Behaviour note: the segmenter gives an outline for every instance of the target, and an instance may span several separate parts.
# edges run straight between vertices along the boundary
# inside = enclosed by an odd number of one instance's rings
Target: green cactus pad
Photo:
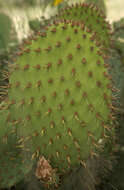
[[[111,35],[111,31],[110,26],[105,19],[106,18],[105,16],[99,9],[95,4],[91,3],[77,3],[77,4],[69,6],[61,10],[57,16],[56,15],[56,19],[66,19],[72,21],[72,22],[77,21],[83,22],[88,28],[95,32],[96,32],[96,36],[99,42],[100,43],[102,44],[104,48],[109,48],[111,43],[110,41]]]
[[[10,18],[6,15],[2,13],[0,13],[0,50],[5,50],[8,46],[9,42],[11,41],[11,37],[9,36],[11,36],[12,24]]]
[[[9,112],[8,110],[0,110],[0,188],[6,188],[10,187],[14,185],[25,177],[25,176],[31,169],[31,162],[27,156],[26,155],[25,157],[26,153],[24,154],[22,150],[22,149],[19,148],[20,145],[21,147],[23,146],[18,143],[17,142],[17,136],[15,132],[16,130],[13,126],[13,125],[6,122]]]
[[[105,57],[97,43],[96,39],[91,37],[94,35],[83,25],[77,25],[65,22],[67,23],[57,23],[48,27],[46,33],[38,33],[38,35],[27,40],[24,45],[20,47],[21,51],[10,73],[8,95],[8,108],[10,112],[9,122],[13,122],[16,127],[18,136],[23,140],[23,145],[30,150],[33,159],[41,155],[50,160],[50,163],[53,168],[58,168],[58,172],[61,173],[67,172],[85,162],[88,157],[93,156],[98,153],[99,139],[105,138],[106,131],[112,127],[111,102],[112,86],[108,75],[107,68],[108,66],[104,59]]]

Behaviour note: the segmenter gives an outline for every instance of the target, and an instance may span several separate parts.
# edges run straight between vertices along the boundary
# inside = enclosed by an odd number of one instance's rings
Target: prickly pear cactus
[[[113,122],[114,118],[112,114],[112,95],[113,87],[108,72],[108,65],[106,62],[106,57],[102,51],[95,38],[93,33],[84,24],[78,23],[78,25],[68,21],[64,23],[55,23],[47,28],[46,33],[39,33],[35,36],[28,39],[20,48],[20,52],[17,59],[13,65],[9,74],[8,97],[7,103],[10,114],[8,116],[8,122],[16,127],[17,134],[24,150],[28,150],[32,155],[31,159],[40,159],[39,166],[44,163],[49,171],[47,174],[43,174],[42,171],[37,174],[40,179],[49,187],[51,184],[58,185],[59,181],[59,177],[67,174],[75,168],[81,165],[86,166],[86,160],[89,158],[93,158],[98,156],[101,149],[99,141],[101,139],[106,140],[109,136],[114,137],[114,133]]]
[[[105,18],[106,18],[103,12],[99,10],[99,9],[95,4],[91,3],[77,3],[77,4],[69,6],[65,8],[60,10],[58,16],[57,14],[56,19],[61,19],[59,20],[66,19],[72,21],[72,22],[77,21],[83,22],[91,31],[94,31],[96,36],[98,40],[98,43],[100,43],[104,45],[104,48],[108,48],[110,46],[111,42],[110,43],[111,33],[111,29],[110,25],[106,22]]]
[[[9,112],[6,108],[5,103],[2,103],[0,109],[4,109],[2,110],[0,110],[0,188],[4,188],[13,186],[14,185],[26,176],[31,169],[32,165],[31,162],[28,157],[30,156],[24,156],[27,154],[22,151],[22,147],[20,150],[20,146],[23,147],[17,141],[18,139],[16,134],[16,130],[11,123],[7,123],[7,116],[9,113]]]

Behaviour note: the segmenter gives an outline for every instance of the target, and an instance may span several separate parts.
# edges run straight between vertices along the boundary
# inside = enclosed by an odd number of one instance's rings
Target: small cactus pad
[[[32,154],[32,158],[36,158],[41,155],[50,160],[50,163],[53,168],[58,168],[59,173],[67,172],[76,167],[82,162],[90,156],[93,156],[97,154],[99,145],[98,142],[100,138],[104,138],[107,130],[109,130],[112,126],[111,102],[112,86],[109,78],[107,69],[108,65],[104,59],[105,56],[97,44],[97,40],[93,38],[93,33],[90,32],[87,27],[81,24],[78,26],[71,23],[61,23],[61,22],[49,26],[44,34],[39,32],[36,36],[29,38],[20,49],[19,55],[10,73],[8,95],[8,108],[10,112],[9,122],[13,122],[16,126],[17,132],[20,138],[24,138],[24,146],[29,149]]]
[[[0,188],[8,188],[14,185],[24,178],[27,173],[31,170],[31,161],[25,157],[26,153],[24,154],[22,150],[22,149],[19,148],[20,145],[22,147],[17,141],[16,129],[9,123],[8,125],[7,120],[7,119],[9,112],[8,110],[0,110]]]
[[[69,6],[61,10],[59,14],[56,17],[56,19],[64,20],[64,19],[72,21],[72,23],[76,21],[78,22],[79,21],[84,23],[89,29],[90,30],[94,31],[99,43],[101,43],[102,44],[104,48],[109,48],[110,44],[111,33],[111,29],[109,23],[104,19],[106,18],[105,16],[99,9],[95,4],[89,3],[77,3],[77,4]]]

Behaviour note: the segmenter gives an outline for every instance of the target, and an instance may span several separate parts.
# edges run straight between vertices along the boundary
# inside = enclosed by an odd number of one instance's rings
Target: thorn
[[[40,79],[38,82],[37,80],[36,87],[37,88],[38,88],[42,86],[42,83]]]
[[[34,152],[32,155],[31,160],[34,160],[36,158],[37,154],[37,152]]]
[[[29,105],[33,104],[34,102],[34,97],[31,97],[29,101]]]
[[[39,70],[41,67],[38,63],[36,66],[34,66],[32,67]]]
[[[56,135],[56,139],[58,140],[62,137],[61,136],[58,132]]]
[[[67,58],[71,60],[72,60],[73,57],[72,54],[68,54]]]
[[[87,93],[85,91],[82,95],[83,98],[87,98]]]
[[[69,38],[68,36],[66,39],[67,42],[70,42],[71,40],[70,36]]]
[[[20,103],[20,107],[21,106],[25,104],[25,100],[23,98]]]
[[[71,160],[69,155],[66,157],[69,164],[71,164]]]
[[[97,81],[96,83],[97,87],[101,88],[102,84],[100,81]]]
[[[66,145],[64,145],[64,150],[67,150],[68,148],[68,146]]]
[[[92,104],[89,104],[88,106],[91,112],[95,111],[94,110],[94,108]]]
[[[65,119],[63,115],[62,118],[62,124],[65,124]]]
[[[52,109],[50,107],[47,112],[46,111],[45,115],[49,115],[52,111]]]
[[[77,34],[78,33],[78,29],[74,29],[74,33]]]
[[[33,42],[24,40],[24,44],[31,45],[32,43]]]
[[[53,143],[52,137],[51,139],[50,137],[49,144],[50,145],[54,144]]]
[[[30,66],[29,64],[28,64],[24,66],[23,70],[28,70]]]
[[[35,49],[34,52],[39,53],[41,52],[41,49],[39,48],[37,49]]]
[[[56,28],[54,28],[50,31],[53,33],[56,33]]]
[[[88,76],[92,78],[93,77],[93,73],[94,72],[90,71],[88,72]]]
[[[32,136],[35,137],[39,136],[39,133],[38,132],[34,132]]]
[[[92,139],[92,144],[97,148],[99,148],[99,145],[96,144],[94,139]]]
[[[112,114],[108,114],[110,115],[108,117],[112,120],[116,120],[116,117],[113,117]]]
[[[20,145],[17,145],[16,148],[24,148],[24,144]]]
[[[88,131],[88,137],[90,137],[94,139],[94,137],[92,133]]]
[[[44,127],[41,131],[41,136],[43,136],[46,132],[45,128]]]
[[[74,118],[78,121],[80,121],[78,114],[78,112],[75,112],[74,114]]]
[[[15,86],[16,88],[20,86],[20,82],[18,80],[15,84]]]
[[[31,120],[31,116],[29,114],[27,117],[26,115],[26,120],[29,121]]]
[[[109,138],[109,136],[105,135],[104,131],[102,134],[103,138]]]
[[[80,124],[82,127],[86,127],[86,122],[82,121],[81,120]]]
[[[60,65],[62,64],[62,59],[59,59],[57,64]]]
[[[56,153],[56,155],[59,159],[60,154],[57,150]]]
[[[73,77],[74,75],[75,77],[76,72],[75,68],[72,68],[71,72]]]
[[[76,85],[77,87],[81,87],[81,85],[80,81],[76,81]]]
[[[53,97],[56,97],[57,95],[57,93],[55,92],[53,92]]]
[[[31,88],[32,84],[31,82],[28,82],[25,88]]]
[[[69,93],[69,89],[66,89],[65,92],[65,93],[68,97]]]
[[[54,121],[51,121],[50,124],[50,128],[54,128],[55,126],[55,125]]]
[[[72,136],[72,132],[70,128],[68,128],[68,134],[71,138]]]
[[[52,84],[53,83],[53,79],[49,79],[48,82],[48,83]]]
[[[111,130],[108,126],[104,124],[104,123],[103,121],[102,126],[105,128],[103,129],[107,129],[108,131],[112,131]]]
[[[24,141],[31,140],[32,138],[32,136],[29,136],[25,137]]]
[[[46,37],[47,36],[45,32],[43,32],[39,35],[42,37]]]
[[[74,138],[74,143],[77,149],[80,149],[80,146],[77,140],[75,139]]]
[[[58,107],[59,110],[62,110],[63,107],[62,104],[59,104]]]
[[[41,101],[41,103],[46,102],[46,97],[44,96],[42,96]]]
[[[49,47],[43,50],[46,50],[48,52],[52,50],[52,47],[51,46],[47,46]]]
[[[19,56],[23,55],[23,52],[17,52],[16,55]]]
[[[86,35],[84,34],[82,35],[83,39],[86,39]]]
[[[63,82],[65,80],[64,76],[61,76],[60,80]]]
[[[71,100],[70,103],[72,105],[76,104],[75,103],[74,100]]]
[[[56,44],[56,47],[61,47],[61,42],[59,40]]]
[[[92,45],[90,48],[91,52],[93,52],[94,48]]]
[[[30,49],[28,48],[29,49],[25,49],[24,52],[26,53],[30,53]]]
[[[65,30],[67,29],[67,25],[65,24],[66,25],[62,26],[62,29]]]
[[[100,121],[102,118],[100,114],[100,113],[97,112],[96,115],[96,119],[97,117]]]
[[[40,115],[41,117],[41,112],[39,111],[38,111],[34,114],[39,117]]]
[[[81,165],[86,169],[87,168],[86,163],[85,161],[81,160],[80,161]]]
[[[81,62],[84,64],[88,63],[87,62],[85,58],[83,58]]]
[[[98,157],[98,154],[97,154],[91,150],[90,154],[91,158],[96,157]]]

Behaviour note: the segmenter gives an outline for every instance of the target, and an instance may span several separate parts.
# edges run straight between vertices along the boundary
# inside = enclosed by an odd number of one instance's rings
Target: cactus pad
[[[113,124],[113,119],[111,111],[111,104],[112,86],[107,70],[108,64],[106,63],[105,56],[93,35],[88,28],[81,24],[77,25],[69,22],[57,23],[48,27],[45,34],[38,32],[38,35],[27,40],[20,48],[21,50],[17,59],[10,73],[8,95],[8,108],[10,111],[9,122],[14,124],[16,126],[17,134],[22,139],[22,143],[32,154],[32,158],[36,158],[41,155],[50,160],[50,162],[53,168],[57,168],[58,173],[66,173],[77,166],[81,163],[84,164],[86,159],[91,156],[97,155],[99,148],[99,139],[106,138],[106,132],[112,128]]]
[[[104,48],[109,48],[110,44],[111,44],[110,40],[111,36],[111,29],[109,23],[106,22],[105,18],[106,18],[104,14],[100,11],[98,7],[91,3],[77,3],[77,4],[69,6],[61,10],[59,14],[56,17],[56,19],[64,19],[72,21],[72,22],[77,21],[83,22],[88,28],[96,33],[96,36],[99,42],[100,43],[102,44]]]

